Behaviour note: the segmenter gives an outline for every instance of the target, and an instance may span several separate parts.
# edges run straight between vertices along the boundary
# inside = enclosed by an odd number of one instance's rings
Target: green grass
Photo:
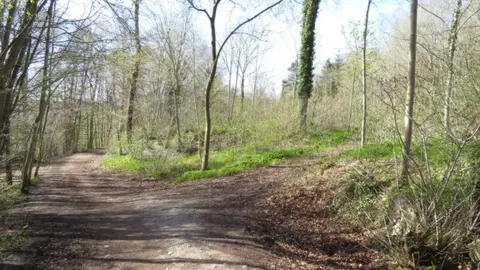
[[[421,142],[414,142],[412,145],[412,154],[415,159],[422,162],[426,160],[425,149],[428,157],[429,163],[432,165],[440,165],[449,163],[453,158],[458,150],[458,146],[451,142],[443,139],[436,138],[432,138],[427,141],[425,148]],[[348,150],[338,155],[337,159],[342,159],[346,158],[370,160],[389,159],[395,156],[400,157],[401,155],[401,143],[399,142],[386,141],[386,142],[365,144],[363,148],[360,147]],[[472,142],[466,146],[463,155],[473,159],[474,155],[479,156],[480,142]]]
[[[218,159],[214,159],[215,163],[210,170],[205,171],[195,170],[187,171],[175,179],[173,183],[180,183],[189,180],[193,180],[216,177],[233,175],[246,170],[250,169],[278,163],[283,160],[303,155],[311,152],[311,149],[295,148],[288,149],[269,151],[260,153],[243,155],[236,159],[225,159],[220,152],[215,153]]]
[[[240,147],[227,149],[219,151],[214,151],[210,152],[209,170],[205,171],[200,171],[199,169],[201,162],[197,155],[171,158],[147,159],[136,159],[130,156],[109,155],[102,162],[102,167],[111,168],[120,173],[133,172],[138,172],[145,176],[163,179],[171,179],[175,183],[180,183],[189,180],[193,180],[232,175],[250,169],[278,163],[287,159],[309,154],[327,149],[327,148],[346,143],[352,132],[334,130],[322,133],[318,133],[306,138],[301,139],[297,138],[292,138],[288,141],[270,141],[270,143],[261,142],[261,144],[248,144]]]
[[[128,172],[140,171],[145,169],[154,165],[155,161],[151,160],[142,160],[136,159],[130,156],[124,155],[126,156],[118,155],[110,155],[103,159],[102,164],[103,167],[110,168],[115,170],[121,173]]]
[[[401,151],[401,146],[399,143],[391,142],[382,142],[384,143],[370,144],[365,144],[363,148],[355,148],[347,150],[342,153],[337,157],[340,159],[345,158],[360,159],[364,159],[371,160],[388,158],[393,157],[395,153],[400,155]]]

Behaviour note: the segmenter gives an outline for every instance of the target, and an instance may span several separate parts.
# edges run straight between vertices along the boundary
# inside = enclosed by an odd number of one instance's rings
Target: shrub
[[[391,256],[404,267],[422,267],[434,264],[438,266],[452,264],[465,253],[466,244],[470,242],[472,237],[472,230],[475,226],[478,213],[474,196],[475,184],[469,179],[459,179],[426,181],[416,178],[409,186],[399,189],[392,194],[390,206],[385,216],[385,225],[381,234],[377,236],[381,243],[388,249]]]
[[[390,177],[383,175],[383,177],[378,177],[383,174],[376,170],[368,163],[356,163],[349,165],[346,171],[338,186],[337,195],[332,202],[333,209],[358,225],[371,227],[379,223],[382,219],[383,212],[385,211],[384,198],[389,189],[393,184]],[[377,170],[383,167],[376,165]]]
[[[448,269],[459,264],[469,252],[473,260],[480,260],[480,245],[476,231],[479,224],[479,214],[478,202],[480,197],[479,186],[480,143],[474,142],[467,146],[443,140],[433,140],[425,145],[416,145],[413,149],[414,162],[411,167],[409,185],[398,186],[389,153],[396,151],[394,144],[383,143],[376,149],[367,145],[362,149],[352,149],[341,155],[343,157],[363,157],[365,161],[349,166],[339,186],[338,195],[333,202],[334,209],[365,229],[379,241],[384,250],[397,265],[406,268],[415,269],[429,267],[433,269]],[[370,160],[376,160],[374,165]]]

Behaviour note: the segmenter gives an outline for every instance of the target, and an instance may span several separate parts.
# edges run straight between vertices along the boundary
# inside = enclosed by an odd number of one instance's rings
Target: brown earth
[[[307,191],[295,190],[289,195],[287,186],[323,159],[323,155],[289,161],[282,165],[256,169],[233,176],[187,183],[173,186],[161,181],[149,180],[135,180],[100,169],[97,165],[102,158],[101,153],[80,153],[60,160],[41,169],[42,183],[32,191],[27,202],[13,210],[19,216],[28,215],[32,236],[25,244],[11,254],[1,265],[5,269],[219,269],[374,269],[380,255],[368,248],[371,243],[353,226],[331,213],[327,203],[331,196],[324,175],[314,176],[316,188]]]

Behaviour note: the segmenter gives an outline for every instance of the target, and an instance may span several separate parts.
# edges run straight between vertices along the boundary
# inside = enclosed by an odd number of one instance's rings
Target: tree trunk
[[[197,153],[199,157],[200,161],[201,159],[202,161],[201,136],[200,115],[198,102],[196,82],[197,82],[196,74],[197,64],[196,66],[196,61],[195,46],[193,46],[193,76],[193,93],[195,108],[196,129],[197,135]]]
[[[88,144],[87,148],[89,149],[93,149],[94,147],[94,113],[93,106],[92,104],[92,109],[90,114],[89,125],[89,137]]]
[[[457,0],[457,1],[453,16],[452,25],[449,36],[449,53],[447,62],[448,68],[448,73],[446,91],[445,95],[444,112],[444,127],[447,135],[451,135],[450,116],[450,106],[452,98],[453,83],[454,77],[454,59],[458,34],[458,28],[462,4],[462,0]]]
[[[240,74],[239,69],[239,65],[240,65],[237,61],[236,73],[235,80],[235,84],[234,91],[232,97],[232,101],[230,113],[230,118],[233,119],[235,105],[235,101],[237,93],[238,86],[239,72]]]
[[[178,145],[177,150],[180,151],[183,149],[183,145],[182,144],[180,127],[179,110],[179,96],[178,98],[180,91],[180,83],[178,78],[176,78],[176,85],[174,95],[175,109],[176,129]]]
[[[234,55],[230,56],[230,62],[228,63],[227,59],[226,61],[228,66],[227,71],[228,69],[228,94],[227,111],[228,109],[227,116],[227,122],[230,122],[232,119],[231,110],[229,109],[233,106],[231,105],[232,99],[232,84],[233,68],[233,64],[234,60],[233,56]]]
[[[134,0],[135,17],[134,15],[135,25],[135,31],[134,33],[136,45],[135,59],[135,63],[134,68],[132,75],[132,79],[129,100],[127,120],[127,141],[129,144],[131,143],[133,126],[133,118],[135,102],[139,72],[140,62],[140,56],[141,48],[139,28],[139,8],[140,0]]]
[[[308,101],[309,99],[305,97],[301,97],[300,102],[300,113],[301,117],[300,120],[300,126],[301,132],[305,133],[306,131],[306,125],[307,127],[306,121],[308,109]]]
[[[45,50],[43,71],[40,101],[39,111],[32,128],[32,135],[29,148],[28,148],[25,159],[24,164],[22,168],[22,182],[21,189],[22,193],[28,193],[30,184],[31,177],[31,173],[33,166],[33,161],[35,153],[37,146],[38,138],[41,132],[42,122],[44,118],[47,103],[46,100],[48,85],[48,78],[50,46],[50,32],[52,24],[52,16],[53,6],[56,0],[51,0],[50,6],[47,13],[47,18],[49,22],[47,26],[47,31],[45,41]],[[35,6],[33,6],[33,11],[35,11]],[[31,0],[27,3],[33,2]],[[35,3],[37,1],[33,1]]]
[[[417,25],[417,20],[418,0],[411,0],[410,21],[410,39],[409,50],[410,48],[409,59],[408,88],[407,90],[406,99],[405,115],[404,120],[405,125],[404,138],[402,156],[402,161],[401,180],[403,184],[407,184],[408,178],[409,163],[411,152],[412,130],[412,124],[415,93],[415,80],[416,58]]]
[[[4,148],[4,134],[5,134],[4,130],[6,127],[6,122],[9,121],[10,115],[9,113],[11,105],[11,94],[12,89],[6,87],[8,79],[6,75],[10,73],[7,69],[3,64],[5,60],[7,47],[10,40],[10,33],[11,35],[17,4],[17,0],[15,0],[8,4],[10,5],[8,12],[6,24],[2,32],[1,51],[2,57],[0,57],[0,61],[2,68],[0,71],[2,75],[0,78],[0,112],[2,112],[0,115],[0,156],[3,152]],[[3,6],[7,5],[7,2],[3,2]]]
[[[215,79],[217,67],[217,46],[216,31],[215,22],[218,5],[220,1],[215,1],[213,9],[213,15],[209,16],[211,35],[211,63],[209,76],[205,90],[205,125],[204,146],[203,144],[204,153],[201,166],[201,170],[203,171],[208,169],[209,155],[210,146],[211,128],[210,100],[211,89],[213,88],[213,84]]]
[[[210,24],[211,36],[211,55],[212,59],[210,69],[209,77],[205,91],[205,113],[206,123],[205,130],[204,153],[202,161],[201,170],[207,170],[208,168],[209,154],[211,126],[210,103],[210,95],[214,80],[215,80],[218,58],[223,48],[228,41],[233,35],[238,30],[243,26],[258,17],[262,14],[281,3],[283,0],[278,1],[259,12],[255,15],[239,24],[232,32],[227,36],[221,45],[219,50],[217,53],[216,34],[216,30],[215,23],[217,12],[218,7],[221,1],[219,0],[215,0],[213,3],[213,10],[211,16],[207,11],[196,8],[192,0],[187,0],[196,10],[204,12],[207,16],[209,20]]]
[[[361,137],[361,146],[363,147],[365,143],[366,139],[367,109],[367,69],[366,65],[367,47],[368,30],[369,14],[371,4],[373,0],[368,0],[368,3],[366,12],[364,29],[363,36],[362,60],[362,88],[363,86],[362,93],[362,114]]]
[[[78,106],[79,110],[78,110],[76,119],[78,119],[77,125],[74,125],[75,138],[74,143],[74,148],[73,152],[75,153],[79,152],[80,148],[80,133],[82,125],[82,110],[83,96],[84,82],[82,82],[80,97],[78,104]]]
[[[72,153],[78,153],[79,151],[80,131],[82,118],[82,114],[80,110],[79,112],[76,112],[74,124],[72,129],[73,141]],[[79,106],[81,103],[82,102],[79,102]]]
[[[245,95],[245,74],[246,70],[244,70],[242,71],[241,80],[241,95],[240,114],[243,119],[244,103]],[[243,120],[242,118],[242,122]]]
[[[302,133],[306,133],[307,125],[306,126],[307,118],[308,101],[311,95],[313,87],[313,64],[315,40],[315,25],[320,3],[320,0],[305,0],[304,2],[302,23],[301,44],[300,57],[298,73],[298,93],[300,100],[300,108],[299,131]]]
[[[87,148],[89,149],[93,149],[94,147],[94,127],[95,107],[95,103],[97,92],[98,82],[98,78],[95,82],[95,86],[93,86],[91,82],[90,85],[91,89],[92,87],[91,94],[91,105],[90,112],[89,127],[88,144]]]
[[[39,154],[38,152],[37,162],[34,175],[35,177],[38,176],[39,172],[39,169],[43,158],[44,142],[44,135],[45,133],[48,116],[50,109],[50,95],[47,102],[47,107],[44,120],[43,121],[43,127],[42,127],[39,141],[40,145],[39,146]]]
[[[7,117],[6,121],[4,129],[5,129],[5,136],[4,140],[5,146],[4,144],[5,149],[6,163],[6,181],[7,185],[12,185],[13,183],[13,178],[12,161],[11,152],[10,148],[11,148],[10,142],[11,138],[11,125],[9,117],[8,119]]]
[[[7,6],[8,6],[6,2],[5,1],[1,1],[0,4],[1,5],[0,12],[0,36],[3,36],[5,30],[4,19],[5,18],[9,16],[5,16],[5,12],[7,11]],[[0,47],[0,51],[2,48],[4,47]]]
[[[356,74],[356,65],[353,65],[352,83],[352,87],[350,95],[349,107],[348,124],[348,129],[350,132],[351,128],[353,111],[353,103],[355,92]]]
[[[216,13],[210,18],[211,38],[211,53],[212,55],[211,68],[205,92],[205,118],[206,122],[205,129],[204,146],[203,144],[204,153],[201,166],[201,170],[203,171],[208,169],[209,155],[210,146],[211,126],[210,103],[210,96],[213,85],[215,78],[217,66],[217,57],[216,40],[215,17]]]

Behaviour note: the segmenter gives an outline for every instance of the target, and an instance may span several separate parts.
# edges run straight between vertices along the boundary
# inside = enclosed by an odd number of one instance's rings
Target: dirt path
[[[305,194],[283,197],[278,192],[283,186],[304,174],[306,170],[316,171],[312,164],[321,161],[325,155],[338,153],[339,148],[326,153],[320,153],[316,156],[290,160],[281,165],[255,169],[234,176],[186,183],[174,187],[158,181],[133,180],[118,176],[97,167],[103,155],[99,153],[82,153],[61,159],[41,170],[42,184],[34,189],[27,203],[16,209],[20,213],[28,213],[32,235],[28,242],[10,256],[1,266],[8,269],[201,269],[373,269],[377,254],[365,247],[368,243],[359,230],[330,212],[328,202],[329,191],[326,184],[330,180],[321,175],[317,182],[319,192],[312,195]]]
[[[276,260],[253,237],[246,235],[243,221],[241,217],[217,215],[212,202],[229,198],[218,196],[212,197],[212,189],[215,189],[215,183],[192,185],[185,185],[165,190],[152,190],[151,186],[143,187],[136,181],[129,181],[100,169],[96,166],[101,158],[100,154],[80,153],[63,159],[43,169],[41,173],[43,180],[39,188],[34,190],[23,210],[29,213],[31,222],[32,238],[4,264],[4,268],[9,269],[25,268],[34,269],[270,269]]]

